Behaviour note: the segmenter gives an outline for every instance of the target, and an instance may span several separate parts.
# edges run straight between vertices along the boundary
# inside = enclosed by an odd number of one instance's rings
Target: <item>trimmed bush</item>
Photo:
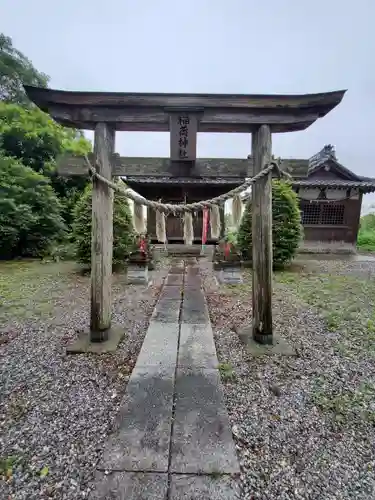
[[[274,266],[283,266],[292,260],[295,255],[302,237],[302,227],[300,219],[300,212],[297,194],[293,191],[292,186],[288,183],[281,181],[274,180],[272,183],[272,219],[273,255],[273,262]],[[251,201],[249,201],[245,209],[238,232],[237,243],[242,255],[243,259],[248,261],[252,261],[252,210]]]
[[[135,235],[131,213],[127,198],[119,193],[115,192],[114,197],[113,220],[113,268],[123,265],[127,259],[134,246]],[[91,264],[91,238],[92,216],[92,185],[90,184],[86,188],[77,203],[74,210],[73,235],[73,239],[75,246],[76,257],[78,261],[84,264]]]

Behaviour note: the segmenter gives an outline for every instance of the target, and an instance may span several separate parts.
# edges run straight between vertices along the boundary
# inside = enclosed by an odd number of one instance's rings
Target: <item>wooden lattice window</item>
[[[344,225],[344,216],[345,206],[342,204],[336,204],[330,203],[332,204],[322,204],[321,224],[326,225]]]
[[[311,203],[304,203],[301,205],[302,219],[302,224],[307,225],[344,225],[344,221],[345,205],[343,204],[328,203],[316,202]]]
[[[301,209],[302,213],[302,224],[307,225],[320,224],[320,217],[321,207],[320,203],[307,203],[302,205]]]

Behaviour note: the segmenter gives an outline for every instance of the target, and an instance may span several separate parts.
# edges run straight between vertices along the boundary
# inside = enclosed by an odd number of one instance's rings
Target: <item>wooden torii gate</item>
[[[325,93],[298,95],[245,95],[118,93],[65,91],[25,86],[26,93],[37,106],[63,125],[80,129],[93,130],[95,135],[92,159],[99,173],[108,180],[115,176],[126,176],[126,159],[115,155],[115,131],[154,131],[170,132],[171,142],[171,162],[184,162],[193,165],[196,159],[196,142],[197,132],[223,132],[252,134],[253,175],[259,172],[272,160],[272,134],[304,130],[339,104],[346,90]],[[113,191],[95,178],[93,182],[92,213],[91,310],[90,342],[106,342],[110,335],[112,302],[111,293],[113,228]],[[253,247],[252,299],[253,311],[252,331],[254,340],[261,344],[273,344],[272,311],[272,197],[271,173],[252,187],[253,216],[252,221]],[[58,167],[61,175],[87,175],[87,167],[83,158],[70,157],[64,159]]]

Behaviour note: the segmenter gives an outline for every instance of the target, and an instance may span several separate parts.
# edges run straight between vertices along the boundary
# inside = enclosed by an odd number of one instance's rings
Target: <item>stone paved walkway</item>
[[[236,479],[239,469],[222,392],[215,347],[197,259],[186,259],[172,265],[152,316],[145,340],[127,387],[127,392],[118,416],[116,430],[109,440],[97,472],[94,499],[149,500],[230,500],[239,498]]]

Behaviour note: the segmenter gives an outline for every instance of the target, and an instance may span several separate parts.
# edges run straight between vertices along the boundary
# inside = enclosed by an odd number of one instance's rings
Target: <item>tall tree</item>
[[[49,79],[47,75],[36,70],[31,61],[21,52],[14,47],[11,38],[1,33],[0,34],[0,101],[17,103],[23,105],[29,105],[30,102],[25,93],[23,88],[23,84],[47,87]]]
[[[15,104],[0,103],[0,147],[6,156],[15,158],[35,171],[49,178],[53,187],[60,199],[63,207],[63,216],[69,226],[72,221],[72,210],[77,200],[88,182],[88,178],[78,176],[67,178],[57,176],[55,160],[58,155],[65,152],[81,154],[91,151],[91,143],[82,135],[75,130],[63,127],[54,121],[51,117],[35,107],[26,108]]]

